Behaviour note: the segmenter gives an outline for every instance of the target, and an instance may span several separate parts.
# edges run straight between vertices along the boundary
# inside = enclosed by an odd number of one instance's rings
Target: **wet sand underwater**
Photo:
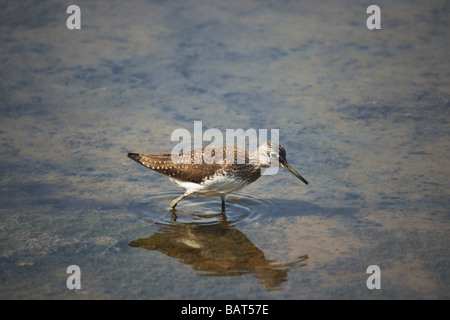
[[[450,5],[445,1],[413,2],[409,1],[381,2],[381,31],[366,28],[367,5],[354,1],[247,1],[141,1],[126,2],[77,1],[81,11],[81,30],[67,30],[67,6],[57,1],[4,1],[0,6],[0,84],[0,299],[449,299],[449,271],[449,112],[450,108],[449,21]],[[220,200],[194,197],[179,202],[177,221],[172,221],[167,209],[171,201],[183,192],[166,178],[127,159],[127,152],[162,153],[172,150],[171,132],[180,127],[193,131],[194,121],[202,121],[204,129],[280,129],[280,143],[287,151],[287,161],[311,183],[306,186],[284,169],[274,176],[263,177],[234,196],[229,196],[227,218],[220,215]],[[70,264],[81,267],[81,290],[69,290],[66,284]],[[381,289],[367,289],[369,265],[380,266]]]

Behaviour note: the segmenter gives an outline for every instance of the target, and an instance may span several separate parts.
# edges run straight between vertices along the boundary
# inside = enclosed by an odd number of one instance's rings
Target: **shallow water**
[[[66,29],[66,6],[56,1],[11,1],[0,4],[0,74],[0,299],[358,299],[449,299],[449,270],[449,112],[450,108],[449,27],[450,5],[445,1],[412,2],[408,1],[380,2],[382,30],[366,29],[366,6],[354,1],[326,2],[303,1],[263,2],[144,1],[120,2],[80,1],[82,30]],[[311,183],[307,187],[284,169],[274,176],[263,177],[239,193],[229,197],[226,216],[220,215],[220,199],[188,198],[180,202],[175,219],[166,208],[182,191],[168,180],[126,158],[127,152],[168,153],[175,144],[170,138],[176,127],[193,131],[194,120],[201,120],[205,129],[280,129],[280,142],[286,149],[288,162]],[[81,268],[81,290],[68,290],[66,267],[76,264]],[[366,268],[377,264],[381,271],[381,289],[368,290]]]

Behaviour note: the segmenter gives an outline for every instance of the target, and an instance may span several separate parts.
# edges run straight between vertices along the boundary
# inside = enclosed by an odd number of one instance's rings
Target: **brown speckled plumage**
[[[145,154],[129,153],[128,157],[148,168],[170,177],[178,180],[200,184],[205,180],[213,178],[216,175],[228,175],[240,177],[244,180],[248,180],[251,183],[260,177],[260,166],[255,166],[250,171],[248,166],[249,162],[249,156],[247,151],[236,147],[230,148],[222,146],[224,157],[223,164],[214,163],[210,164],[205,163],[197,164],[195,162],[196,153],[203,159],[205,148],[194,150],[191,151],[190,158],[183,157],[181,161],[176,163],[172,162],[172,153],[158,154]],[[227,164],[227,155],[231,152],[231,157],[233,160],[231,164]],[[239,159],[245,159],[245,163],[241,164],[237,163]],[[216,154],[211,153],[213,157]]]
[[[275,154],[279,161],[279,165],[290,171],[306,184],[309,183],[287,164],[285,149],[274,143],[268,142],[260,147],[254,153],[250,154],[245,150],[236,147],[216,146],[213,150],[205,148],[193,150],[185,155],[180,153],[178,159],[172,157],[172,153],[158,154],[147,154],[129,153],[128,157],[148,168],[163,174],[176,183],[187,190],[183,195],[172,202],[170,208],[174,209],[178,202],[191,193],[199,193],[211,196],[220,196],[222,200],[222,209],[224,212],[225,206],[225,198],[227,194],[240,190],[249,184],[257,180],[261,175],[261,168],[269,167]],[[216,164],[211,160],[217,155]],[[232,159],[232,161],[227,162],[227,159]]]

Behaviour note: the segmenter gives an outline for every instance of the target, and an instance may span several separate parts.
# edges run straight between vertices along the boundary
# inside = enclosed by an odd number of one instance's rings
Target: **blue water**
[[[449,144],[450,125],[449,6],[445,1],[377,3],[381,10],[381,30],[366,29],[366,5],[355,1],[211,2],[188,1],[76,2],[81,9],[81,30],[67,30],[67,6],[53,0],[6,2],[0,5],[0,238],[0,298],[5,299],[431,299],[449,299]],[[180,202],[175,220],[166,208],[182,191],[168,180],[126,158],[127,152],[156,153],[170,152],[175,145],[170,136],[177,127],[193,131],[194,121],[202,121],[204,129],[278,129],[289,163],[311,183],[306,186],[284,169],[274,176],[264,176],[229,200],[227,216],[220,215],[220,199],[188,198]],[[70,264],[81,267],[81,290],[68,290],[66,283]],[[381,267],[381,289],[367,289],[367,269],[371,264]]]

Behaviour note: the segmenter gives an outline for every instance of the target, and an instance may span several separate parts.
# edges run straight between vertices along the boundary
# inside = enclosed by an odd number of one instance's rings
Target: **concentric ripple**
[[[216,224],[224,221],[225,219],[235,225],[240,226],[256,222],[262,218],[269,208],[274,206],[274,202],[257,195],[246,193],[235,193],[227,197],[226,206],[226,215],[221,214],[221,201],[219,197],[213,198],[208,198],[191,196],[182,200],[178,205],[174,215],[169,210],[170,202],[182,194],[177,192],[164,192],[149,195],[144,198],[134,201],[131,205],[133,209],[137,211],[142,218],[150,222],[160,224],[171,224],[175,223],[192,224]]]

